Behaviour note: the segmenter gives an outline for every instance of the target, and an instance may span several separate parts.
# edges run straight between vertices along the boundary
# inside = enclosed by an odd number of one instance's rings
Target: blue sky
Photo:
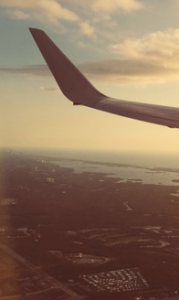
[[[128,151],[179,152],[179,130],[145,123],[120,117],[78,106],[74,106],[63,96],[49,72],[28,30],[29,26],[43,29],[51,38],[82,71],[99,90],[109,96],[121,99],[179,107],[179,0],[90,0],[0,0],[0,79],[0,87],[1,91],[0,104],[1,147],[39,147],[79,149]]]

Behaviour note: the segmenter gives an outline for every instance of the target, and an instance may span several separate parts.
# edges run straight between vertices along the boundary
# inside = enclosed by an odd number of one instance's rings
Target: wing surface
[[[34,39],[46,62],[63,94],[71,101],[75,104],[79,104],[103,111],[126,117],[151,123],[163,125],[173,128],[179,128],[179,108],[149,104],[134,102],[133,101],[121,100],[110,98],[99,92],[87,79],[72,63],[44,32],[44,31],[30,27],[30,31]]]

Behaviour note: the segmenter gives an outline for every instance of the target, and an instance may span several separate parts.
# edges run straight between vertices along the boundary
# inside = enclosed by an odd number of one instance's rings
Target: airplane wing
[[[114,99],[106,96],[97,90],[77,68],[72,63],[44,32],[45,31],[33,28],[29,28],[31,33],[48,66],[52,73],[58,85],[65,96],[76,105],[77,104],[83,105],[89,107],[103,111],[126,117],[151,123],[163,125],[173,128],[179,128],[179,108],[149,104],[135,102],[131,101]]]

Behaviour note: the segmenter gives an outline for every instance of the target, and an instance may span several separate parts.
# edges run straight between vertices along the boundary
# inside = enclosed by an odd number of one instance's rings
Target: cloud
[[[86,48],[86,44],[80,41],[79,41],[77,45],[79,48]]]
[[[80,70],[90,78],[97,80],[107,81],[111,81],[118,84],[128,84],[132,83],[139,84],[145,84],[155,82],[163,82],[169,79],[179,78],[179,68],[178,71],[178,76],[175,71],[161,66],[162,65],[153,64],[150,62],[143,62],[140,60],[129,60],[115,59],[113,60],[106,60],[98,62],[88,63],[82,64],[79,66]]]
[[[142,9],[144,6],[142,3],[136,0],[93,0],[87,1],[89,0],[73,0],[73,3],[84,7],[93,11],[93,12],[105,14],[109,15],[115,12],[117,11],[115,10],[121,10],[125,12],[130,13],[130,12]],[[72,3],[72,0],[68,0],[68,2]]]
[[[57,87],[45,87],[44,86],[40,87],[41,92],[42,91],[49,92],[54,92],[59,91],[59,87],[55,86]]]
[[[150,33],[139,39],[127,39],[123,42],[118,44],[114,44],[110,47],[112,52],[123,57],[127,57],[131,59],[147,59],[154,62],[158,60],[164,62],[165,59],[165,64],[173,64],[174,59],[178,59],[179,49],[179,29],[170,29],[164,32],[158,31],[159,32]]]
[[[37,2],[36,0],[28,0],[24,1],[20,0],[0,0],[0,5],[4,7],[17,7],[17,6],[22,8],[26,8],[34,6],[38,3]]]
[[[126,61],[126,65],[130,64],[133,71],[136,70],[133,75],[138,76],[142,75],[151,79],[159,81],[172,80],[179,80],[179,29],[170,29],[163,32],[160,31],[148,34],[140,39],[128,39],[123,42],[119,44],[115,44],[111,46],[111,52],[116,54],[121,60]],[[136,64],[136,68],[134,67]]]
[[[174,81],[179,80],[179,29],[171,29],[163,32],[156,32],[148,34],[139,39],[127,39],[118,44],[114,44],[109,47],[111,59],[104,60],[86,63],[81,63],[78,67],[87,77],[95,79],[95,80],[110,81],[114,82],[118,84],[123,83],[127,83],[143,84]],[[26,66],[22,68],[0,68],[1,72],[15,73],[38,76],[48,76],[51,74],[45,65],[35,65],[33,66]]]
[[[143,8],[143,4],[137,0],[89,0],[91,1],[85,0],[0,0],[1,13],[8,16],[9,18],[19,20],[33,20],[38,21],[41,23],[49,24],[61,31],[65,32],[69,30],[69,28],[72,33],[72,29],[69,26],[70,22],[75,24],[73,31],[77,31],[78,38],[81,38],[82,35],[93,39],[100,36],[99,29],[99,24],[103,24],[103,29],[106,25],[109,26],[112,21],[111,15],[117,11],[120,10],[124,12],[129,13],[133,11],[139,10]],[[95,21],[100,19],[100,22]]]
[[[105,12],[112,13],[116,11],[116,9],[120,9],[126,12],[129,12],[141,9],[143,6],[141,3],[135,0],[112,0],[114,1],[108,0],[96,0],[98,1],[93,1],[92,8],[95,11],[101,11]]]
[[[95,35],[95,31],[93,27],[91,26],[86,22],[81,22],[80,24],[80,28],[82,33],[87,36],[93,36]]]
[[[3,72],[11,74],[19,74],[26,75],[41,76],[43,77],[50,76],[51,73],[50,72],[47,66],[48,65],[44,65],[41,64],[37,65],[29,65],[19,68],[4,67],[0,67],[0,72]]]
[[[12,11],[11,10],[7,10],[5,13],[6,15],[13,19],[22,20],[24,20],[29,19],[29,15],[26,13],[18,9],[16,9]]]
[[[8,16],[14,17],[16,15],[17,19],[24,14],[29,18],[33,19],[37,19],[41,21],[45,19],[45,22],[56,23],[60,22],[62,20],[73,22],[74,21],[78,21],[79,17],[72,11],[63,7],[55,0],[23,0],[25,1],[19,0],[0,0],[0,6],[7,10],[6,13],[10,15]],[[19,12],[18,14],[16,13]]]
[[[95,37],[95,29],[86,21],[84,22],[76,13],[71,10],[64,7],[56,0],[23,0],[25,1],[19,0],[0,0],[0,7],[4,8],[3,13],[10,17],[10,18],[19,20],[34,19],[39,21],[42,23],[47,22],[53,25],[61,25],[62,21],[75,22],[78,26],[80,33],[86,36],[91,37]]]
[[[110,46],[111,55],[114,59],[97,62],[81,64],[81,70],[91,77],[98,78],[105,80],[112,80],[118,82],[141,82],[146,84],[149,83],[172,81],[179,80],[179,29],[171,29],[164,32],[156,32],[148,34],[140,39],[128,39],[123,42],[118,44],[114,44]]]
[[[122,83],[142,83],[159,82],[166,81],[166,78],[174,79],[175,77],[179,79],[179,69],[178,74],[173,71],[159,65],[148,62],[142,62],[138,60],[134,61],[126,60],[121,60],[118,59],[114,60],[106,60],[97,62],[83,63],[77,66],[88,78],[97,80],[102,81],[111,81],[118,84]],[[33,65],[31,66],[25,66],[21,68],[16,68],[0,67],[0,72],[8,73],[13,75],[14,74],[24,75],[32,77],[35,76],[44,77],[48,77],[52,76],[51,73],[46,65]],[[43,88],[40,90],[49,91],[55,90],[54,88]]]

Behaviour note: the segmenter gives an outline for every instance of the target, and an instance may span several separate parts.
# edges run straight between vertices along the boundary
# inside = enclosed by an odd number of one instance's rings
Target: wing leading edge
[[[63,94],[71,101],[75,104],[80,104],[103,111],[126,117],[151,123],[163,125],[173,128],[179,128],[179,108],[134,102],[130,101],[113,99],[106,96],[98,91],[86,78],[72,63],[44,32],[44,31],[30,27],[30,31],[34,39],[46,62]]]

